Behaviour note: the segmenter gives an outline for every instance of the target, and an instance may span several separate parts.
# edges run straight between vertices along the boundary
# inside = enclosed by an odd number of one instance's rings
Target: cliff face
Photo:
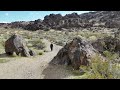
[[[61,30],[63,28],[80,28],[95,27],[99,27],[116,28],[120,28],[120,11],[97,11],[95,12],[91,12],[78,15],[77,13],[67,14],[64,16],[63,16],[60,14],[51,14],[44,17],[44,20],[39,19],[34,21],[26,22],[22,21],[18,22],[14,22],[7,24],[2,23],[1,22],[0,27],[2,26],[7,27],[5,26],[12,28],[20,28],[29,30],[33,30],[33,31],[41,29],[59,29]]]

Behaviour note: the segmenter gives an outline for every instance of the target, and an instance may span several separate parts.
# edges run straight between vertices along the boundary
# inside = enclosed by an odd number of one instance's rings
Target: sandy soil
[[[17,60],[11,60],[8,62],[4,63],[0,63],[0,79],[66,79],[70,77],[72,75],[68,72],[69,71],[65,69],[65,66],[54,65],[50,65],[49,63],[62,47],[55,45],[54,44],[54,49],[51,53],[49,46],[50,44],[51,43],[46,40],[43,41],[46,43],[48,52],[47,51],[44,55],[40,56],[30,57],[29,58],[25,57],[18,58]]]

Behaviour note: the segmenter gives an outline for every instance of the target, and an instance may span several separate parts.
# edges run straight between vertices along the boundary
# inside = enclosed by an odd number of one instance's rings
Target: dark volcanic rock
[[[61,14],[51,14],[46,16],[45,15],[43,22],[43,24],[44,22],[46,26],[47,24],[47,26],[52,28],[55,29],[59,27],[59,23],[62,18],[63,18]]]
[[[83,40],[80,38],[74,38],[76,39],[72,39],[74,40],[64,46],[58,53],[50,63],[51,64],[55,64],[68,65],[72,65],[74,69],[79,69],[80,65],[88,65],[89,63],[89,59],[93,56],[95,55],[95,50],[90,43],[85,40]]]
[[[12,28],[18,28],[25,29],[26,27],[29,23],[30,22],[20,21],[16,21],[18,22],[13,22],[8,25]]]
[[[9,28],[9,24],[7,23],[0,23],[0,28],[5,28],[5,29]]]
[[[54,29],[71,28],[78,27],[78,28],[81,27],[85,27],[83,28],[90,27],[92,26],[91,22],[90,24],[89,21],[84,19],[81,19],[77,13],[71,13],[73,14],[68,14],[64,16],[59,15],[61,14],[55,14],[57,15],[53,14],[52,14],[45,16],[45,17],[43,21],[45,24]]]
[[[107,37],[106,37],[102,39],[99,39],[92,43],[93,47],[99,51],[100,53],[104,53],[102,52],[106,50],[113,52],[119,52],[120,54],[120,39],[111,37],[111,36]]]
[[[22,36],[16,35],[14,35],[10,37],[5,43],[5,50],[6,54],[11,55],[15,52],[18,56],[20,53],[22,57],[23,56],[28,57],[33,54],[33,52],[29,50],[24,39],[23,40]]]
[[[120,39],[119,39],[115,37],[107,36],[109,37],[105,37],[101,39],[99,39],[93,42],[89,42],[83,39],[79,38],[72,39],[74,40],[64,46],[53,59],[50,63],[51,64],[69,65],[72,65],[74,69],[80,69],[78,68],[82,65],[86,65],[86,66],[90,64],[88,63],[92,60],[91,58],[97,55],[99,55],[101,58],[101,60],[108,60],[102,56],[104,51],[107,51],[105,50],[112,52],[119,53],[120,56]]]
[[[31,56],[35,56],[36,54],[34,51],[30,50],[29,49],[29,53]]]
[[[35,31],[41,29],[46,29],[50,28],[46,26],[48,25],[46,25],[41,21],[43,20],[37,19],[39,20],[35,20],[35,21],[28,24],[25,28],[25,29]]]
[[[105,25],[107,28],[120,28],[120,21],[116,21],[110,20],[106,22]]]
[[[114,28],[119,28],[120,26],[120,11],[94,11],[96,12],[91,12],[85,13],[78,15],[77,13],[67,14],[64,16],[63,16],[60,14],[54,14],[46,15],[44,18],[44,20],[40,20],[40,19],[33,21],[27,22],[21,21],[17,22],[13,22],[9,24],[6,25],[2,23],[1,22],[0,27],[3,26],[7,27],[8,26],[12,28],[20,28],[28,30],[33,30],[33,31],[42,29],[44,30],[53,29],[57,29],[62,30],[62,28],[68,29],[75,28],[82,28],[97,27]]]
[[[75,18],[80,18],[80,17],[77,13],[73,13],[71,14],[67,14],[63,17],[64,19]]]

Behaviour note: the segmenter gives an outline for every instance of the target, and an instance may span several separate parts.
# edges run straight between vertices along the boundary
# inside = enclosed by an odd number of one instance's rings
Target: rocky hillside
[[[1,23],[0,26],[4,27],[17,28],[22,28],[27,30],[31,30],[36,31],[34,30],[44,29],[46,30],[51,29],[55,29],[62,30],[72,28],[81,28],[98,27],[115,28],[119,28],[120,26],[119,27],[120,21],[120,11],[97,11],[93,12],[85,13],[78,15],[77,13],[67,14],[64,16],[63,16],[60,14],[51,14],[44,17],[44,20],[39,19],[34,21],[26,22],[22,21],[18,22],[13,22],[6,25],[6,24]]]

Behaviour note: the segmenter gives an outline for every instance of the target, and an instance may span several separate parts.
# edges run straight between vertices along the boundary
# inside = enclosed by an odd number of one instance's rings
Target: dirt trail
[[[72,75],[66,70],[64,66],[61,66],[63,67],[57,65],[53,66],[54,65],[49,65],[49,63],[62,47],[57,45],[54,45],[54,50],[51,52],[49,47],[50,43],[49,41],[45,40],[44,41],[46,44],[48,52],[47,51],[44,55],[40,56],[33,57],[27,58],[23,57],[19,58],[16,60],[12,60],[8,62],[4,63],[0,63],[0,79],[63,79],[67,78]]]

